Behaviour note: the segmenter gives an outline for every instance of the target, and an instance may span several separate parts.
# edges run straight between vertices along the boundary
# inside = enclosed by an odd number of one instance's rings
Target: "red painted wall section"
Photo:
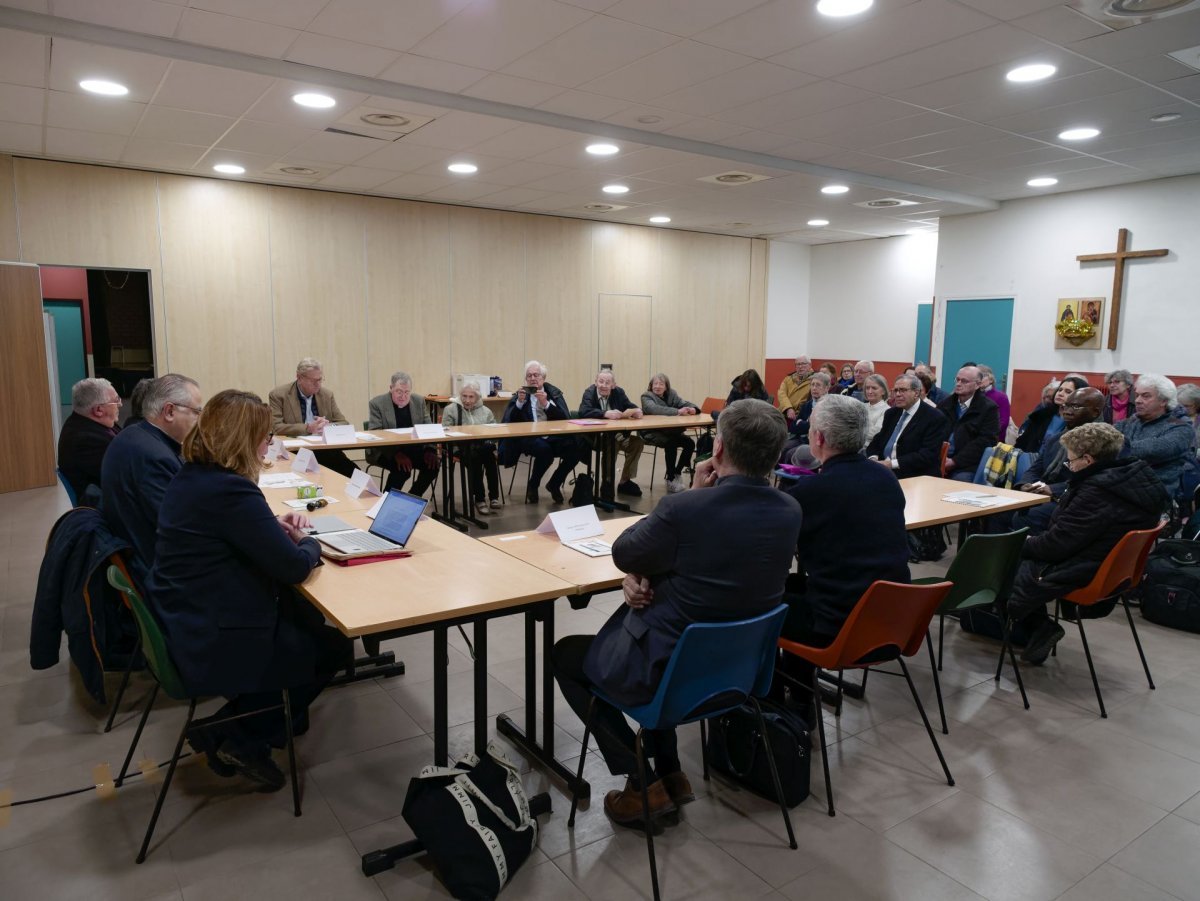
[[[79,268],[41,266],[40,268],[43,299],[56,300],[81,300],[84,333],[85,353],[92,354],[92,339],[90,323],[89,295],[87,285],[87,270]]]
[[[1068,373],[1063,371],[1032,370],[1016,369],[1013,374],[1013,389],[1010,395],[1012,413],[1012,417],[1019,426],[1024,419],[1041,401],[1041,390],[1053,379],[1060,379]],[[1106,392],[1104,380],[1106,372],[1094,372],[1075,370],[1074,372],[1087,378],[1090,385]],[[1166,375],[1178,386],[1187,382],[1200,384],[1200,376],[1182,376]]]

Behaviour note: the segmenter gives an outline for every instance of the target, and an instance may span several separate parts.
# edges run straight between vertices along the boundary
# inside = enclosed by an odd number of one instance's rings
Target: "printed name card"
[[[444,427],[440,424],[416,424],[414,427],[414,436],[419,439],[433,439],[446,437],[446,433]]]
[[[269,462],[289,460],[290,456],[282,438],[274,438],[268,448],[265,458]]]
[[[597,515],[595,505],[582,507],[549,513],[538,527],[537,532],[547,534],[556,533],[562,543],[566,544],[581,539],[602,535],[604,531]]]
[[[356,468],[345,490],[347,496],[355,499],[366,496],[379,497],[383,494],[374,480],[366,471]]]
[[[297,450],[291,465],[291,470],[298,473],[319,472],[319,465],[312,450],[308,448],[302,448]]]
[[[356,443],[356,431],[352,425],[337,425],[331,424],[324,427],[323,432],[323,436],[325,444],[351,444]]]

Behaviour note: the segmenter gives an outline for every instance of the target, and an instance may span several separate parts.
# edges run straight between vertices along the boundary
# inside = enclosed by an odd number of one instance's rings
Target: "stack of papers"
[[[942,500],[948,502],[983,508],[989,508],[1004,504],[1006,499],[1002,497],[979,492],[964,490],[943,495]]]

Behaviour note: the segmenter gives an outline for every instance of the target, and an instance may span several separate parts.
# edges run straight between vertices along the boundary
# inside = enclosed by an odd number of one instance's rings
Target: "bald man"
[[[999,432],[998,406],[981,391],[982,377],[980,370],[974,364],[961,367],[956,376],[954,394],[938,405],[938,410],[951,422],[950,444],[946,461],[946,475],[955,480],[971,482],[984,451],[998,442]]]

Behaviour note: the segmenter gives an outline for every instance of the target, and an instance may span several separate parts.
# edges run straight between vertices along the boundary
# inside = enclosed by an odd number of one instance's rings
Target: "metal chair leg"
[[[701,741],[703,777],[706,782],[710,780],[709,763],[707,755],[707,731],[706,720],[702,719],[700,721]]]
[[[119,774],[114,784],[120,788],[127,773],[128,768],[159,690],[159,684],[156,680],[143,712]]]
[[[1107,718],[1107,714],[1102,697],[1101,691],[1090,650],[1083,625],[1083,618],[1081,616],[1077,618],[1077,624],[1081,639],[1098,703],[1099,705],[1101,718]]]
[[[129,661],[124,671],[120,685],[112,704],[106,724],[103,731],[107,733],[111,731],[115,718],[128,685],[135,661],[140,653],[141,645],[140,633],[136,643],[130,655]]]
[[[1149,688],[1154,691],[1156,687],[1153,681],[1143,649],[1142,645],[1140,641],[1127,599],[1123,595],[1121,599],[1133,636],[1147,679]]]
[[[935,658],[933,648],[931,634],[927,628],[926,643],[929,655],[937,700],[938,704],[942,730],[943,734],[948,734],[948,727],[938,672],[938,668],[935,663]]]
[[[180,756],[187,731],[191,724],[194,716],[197,700],[191,699],[186,720],[181,730],[162,786],[158,794],[155,806],[136,860],[137,865],[143,863],[146,858],[148,849],[155,827],[172,780]]]
[[[643,730],[639,728],[635,740],[635,751],[638,767],[638,776],[641,789],[643,805],[643,819],[652,881],[654,901],[660,901],[660,894],[653,837],[653,825],[650,813],[648,794],[648,785],[643,743]]]
[[[915,687],[903,658],[897,658],[928,735],[934,747],[948,784],[954,786],[955,782],[949,770],[945,759]]]
[[[590,700],[587,716],[585,720],[585,728],[576,778],[572,786],[571,807],[569,817],[567,822],[568,828],[573,828],[578,804],[578,786],[582,783],[584,768],[588,751],[588,743],[596,700],[594,696]]]
[[[301,816],[301,805],[294,742],[290,693],[289,689],[283,689],[282,694],[286,742],[289,764],[295,818]]]
[[[820,739],[825,785],[827,795],[828,813],[830,817],[835,816],[834,802],[828,758],[829,749],[826,740],[822,711],[821,694],[821,688],[819,682],[819,668],[815,668],[813,673],[811,689],[814,697],[815,715]]]
[[[776,795],[785,824],[790,848],[794,850],[798,847],[785,800],[772,745],[769,740],[765,740],[763,744],[765,749]],[[756,698],[750,696],[749,700],[756,712],[760,734],[765,737],[769,735],[759,702]]]
[[[943,667],[944,633],[945,615],[939,616],[939,628],[938,649],[936,670],[941,671]]]
[[[999,682],[1006,652],[1009,656],[1025,710],[1029,710],[1030,706],[1011,639],[1012,619],[1006,619],[1004,630],[1001,650],[998,660],[995,681]]]

